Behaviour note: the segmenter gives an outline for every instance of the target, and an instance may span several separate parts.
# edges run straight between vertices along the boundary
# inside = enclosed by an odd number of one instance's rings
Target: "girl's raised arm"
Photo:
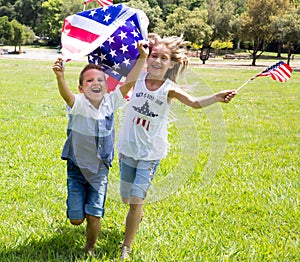
[[[126,97],[127,94],[130,90],[135,84],[138,78],[139,74],[140,74],[145,63],[145,59],[146,59],[149,53],[149,50],[146,41],[141,40],[141,41],[138,42],[137,47],[139,51],[140,55],[134,66],[128,75],[125,82],[124,83],[120,88],[121,94],[122,92],[123,97]]]

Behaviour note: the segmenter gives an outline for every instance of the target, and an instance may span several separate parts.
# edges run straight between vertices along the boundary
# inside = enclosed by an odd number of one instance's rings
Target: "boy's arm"
[[[137,80],[139,75],[141,72],[145,62],[145,60],[147,57],[149,53],[149,51],[145,41],[139,41],[137,45],[140,55],[134,66],[130,72],[129,73],[124,83],[120,88],[121,94],[122,92],[123,97],[126,97],[127,94],[130,90],[135,84]]]
[[[58,87],[60,94],[63,98],[69,107],[70,106],[72,109],[75,100],[75,96],[71,91],[69,88],[67,83],[64,77],[64,67],[62,63],[62,59],[58,58],[54,63],[52,67],[53,70],[56,75]]]
[[[180,88],[178,87],[173,87],[169,92],[169,98],[175,98],[177,99],[184,104],[193,108],[203,108],[218,102],[227,103],[229,103],[231,100],[236,94],[236,90],[227,90],[221,91],[215,94],[198,98],[196,98],[190,95]]]

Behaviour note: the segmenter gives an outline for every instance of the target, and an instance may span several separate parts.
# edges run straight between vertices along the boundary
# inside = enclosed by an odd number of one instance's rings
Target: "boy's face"
[[[82,85],[78,86],[79,91],[84,94],[89,101],[96,107],[98,107],[103,98],[103,97],[107,90],[107,86],[104,72],[101,71],[96,69],[90,69],[84,73],[83,81]]]
[[[171,50],[164,45],[160,44],[162,45],[157,45],[153,47],[149,56],[147,60],[148,71],[149,75],[155,78],[164,79],[166,73],[168,69],[173,67],[173,63],[171,60]]]

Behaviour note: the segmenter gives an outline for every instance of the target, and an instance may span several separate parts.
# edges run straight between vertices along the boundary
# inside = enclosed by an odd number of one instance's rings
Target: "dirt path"
[[[251,69],[256,68],[263,69],[271,65],[273,62],[266,60],[262,60],[258,59],[255,67],[251,65],[252,61],[251,59],[231,59],[215,58],[211,58],[207,60],[205,64],[202,64],[202,61],[195,58],[190,58],[190,67],[217,68],[238,68]],[[18,54],[0,54],[0,61],[2,58],[9,59],[22,59],[45,60],[54,61],[58,58],[63,56],[55,49],[38,48],[30,47],[26,47],[26,46],[22,49],[24,53]],[[290,62],[291,66],[294,71],[300,71],[300,57],[298,54],[295,59]],[[5,47],[0,47],[0,52],[4,49],[9,50],[7,51],[11,52],[15,49],[13,47],[9,47],[3,46]],[[82,57],[79,61],[88,62],[87,57]]]

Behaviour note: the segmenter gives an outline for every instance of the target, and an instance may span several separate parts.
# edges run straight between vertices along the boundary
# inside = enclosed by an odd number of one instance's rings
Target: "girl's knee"
[[[141,198],[135,196],[131,196],[129,200],[130,206],[142,206],[144,202],[145,201]]]
[[[73,225],[79,225],[83,223],[84,219],[70,219],[70,223]]]

